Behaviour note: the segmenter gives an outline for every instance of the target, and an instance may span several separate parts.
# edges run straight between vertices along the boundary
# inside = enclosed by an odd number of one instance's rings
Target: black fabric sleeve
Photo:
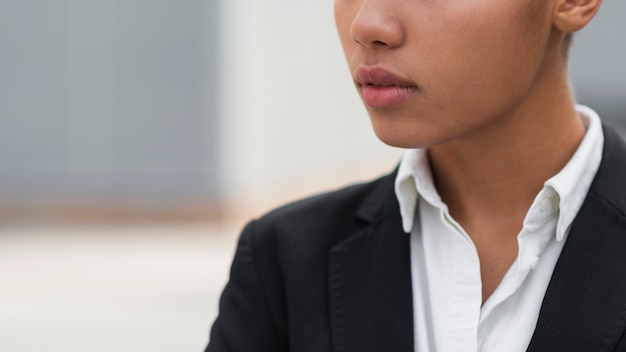
[[[231,269],[229,281],[222,294],[219,306],[219,315],[212,328],[208,345],[204,352],[288,352],[287,337],[280,333],[276,326],[276,322],[270,304],[270,299],[267,295],[264,286],[265,282],[259,274],[258,262],[255,258],[254,232],[255,222],[251,222],[244,230],[241,235]]]

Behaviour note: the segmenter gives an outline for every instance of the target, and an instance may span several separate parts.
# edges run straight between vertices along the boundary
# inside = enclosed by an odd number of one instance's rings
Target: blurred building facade
[[[0,3],[0,78],[0,209],[5,216],[31,212],[88,216],[96,214],[205,218],[225,213],[253,214],[292,198],[374,176],[391,168],[398,160],[401,151],[384,146],[375,137],[348,76],[333,23],[332,1],[162,0],[19,0]],[[572,53],[572,76],[580,102],[594,107],[606,121],[626,127],[626,71],[621,67],[626,60],[626,45],[618,38],[626,29],[620,17],[626,10],[626,2],[606,1],[596,21],[576,37]]]
[[[88,0],[20,0],[3,2],[0,6],[0,45],[2,49],[0,75],[0,203],[7,215],[21,211],[69,212],[69,216],[106,212],[117,216],[138,211],[170,213],[182,207],[188,211],[200,207],[205,211],[219,196],[217,161],[218,85],[216,81],[219,26],[216,1],[194,0]]]

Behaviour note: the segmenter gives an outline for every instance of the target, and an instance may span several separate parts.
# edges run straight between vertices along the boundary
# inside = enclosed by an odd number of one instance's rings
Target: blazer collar
[[[602,162],[583,206],[574,221],[567,241],[557,264],[543,301],[535,331],[528,349],[529,352],[555,351],[613,351],[626,327],[626,235],[626,145],[614,130],[604,127],[605,143]],[[358,210],[358,225],[353,233],[330,249],[329,256],[329,295],[333,351],[338,352],[413,351],[412,290],[411,286],[409,237],[402,229],[398,203],[394,195],[395,172],[380,180]]]
[[[413,319],[409,237],[402,230],[398,205],[393,192],[395,172],[380,180],[359,209],[357,227],[353,234],[330,249],[329,257],[329,294],[333,352],[375,352],[382,351],[409,352],[413,351]]]
[[[604,127],[605,141],[603,157],[600,167],[583,205],[572,225],[569,236],[557,264],[543,301],[535,331],[528,349],[529,352],[549,351],[613,351],[626,327],[626,146],[614,130]]]

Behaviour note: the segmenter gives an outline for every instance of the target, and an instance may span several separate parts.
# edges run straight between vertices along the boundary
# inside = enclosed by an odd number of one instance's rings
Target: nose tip
[[[376,48],[394,48],[402,45],[405,39],[405,35],[403,27],[398,19],[375,7],[363,4],[351,23],[350,30],[350,35],[353,40],[362,46],[373,49]]]

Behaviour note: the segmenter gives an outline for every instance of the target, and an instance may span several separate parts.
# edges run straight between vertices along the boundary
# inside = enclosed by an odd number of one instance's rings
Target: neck
[[[504,219],[509,224],[516,223],[520,229],[524,217],[538,192],[542,189],[544,182],[561,170],[572,156],[584,135],[585,129],[575,109],[565,69],[561,79],[553,80],[554,84],[546,84],[543,89],[538,88],[525,100],[529,103],[519,105],[514,111],[495,119],[494,123],[477,132],[454,141],[430,148],[429,153],[433,174],[438,191],[449,208],[451,215],[467,229],[476,228],[495,219]]]

